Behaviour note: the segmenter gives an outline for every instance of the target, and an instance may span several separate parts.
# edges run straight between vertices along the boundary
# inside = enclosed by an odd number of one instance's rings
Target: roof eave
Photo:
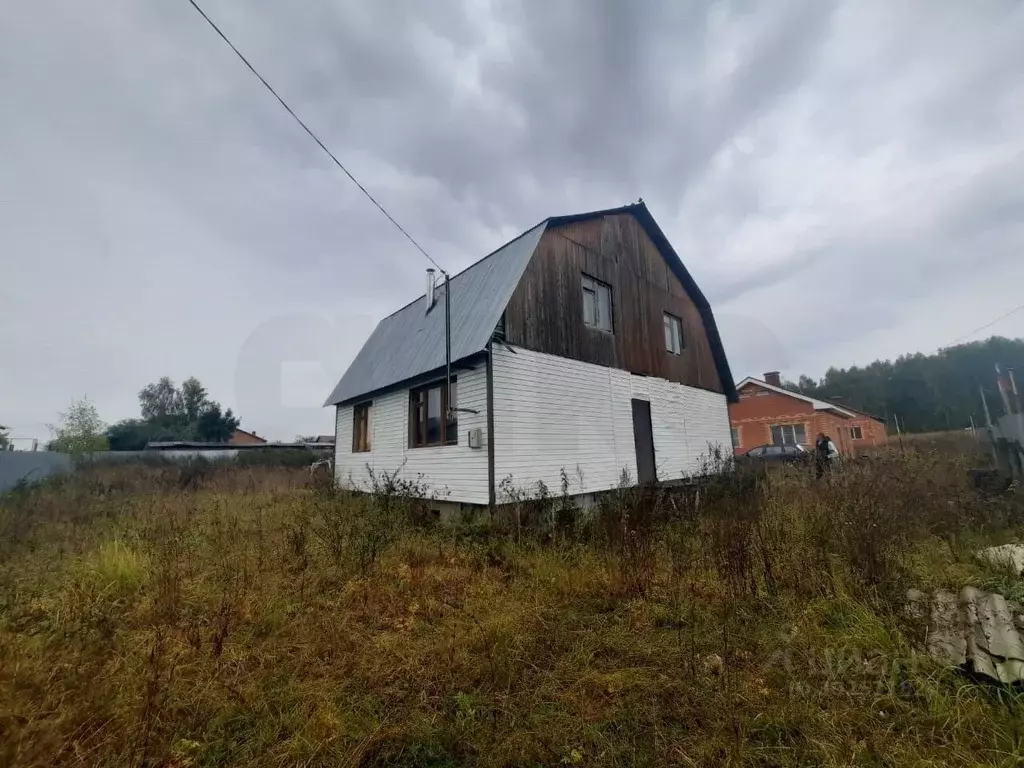
[[[413,388],[436,380],[444,376],[446,368],[443,366],[367,392],[324,403],[324,407],[332,406],[341,407],[371,400],[386,394],[396,391]],[[454,374],[460,371],[471,370],[475,368],[474,363],[478,362],[486,353],[486,349],[482,349],[467,356],[452,361],[451,366]]]

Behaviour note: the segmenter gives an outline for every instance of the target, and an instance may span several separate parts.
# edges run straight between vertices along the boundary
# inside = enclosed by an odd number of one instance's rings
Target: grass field
[[[713,481],[699,496],[624,489],[584,516],[558,498],[511,504],[492,519],[438,526],[387,481],[373,496],[351,497],[298,469],[129,466],[99,468],[0,499],[0,766],[712,765],[839,766],[1019,765],[1024,759],[1024,693],[976,682],[934,664],[921,650],[925,630],[903,616],[905,589],[978,585],[1022,598],[1021,584],[976,564],[970,554],[980,545],[1020,540],[1024,517],[1019,495],[983,499],[969,488],[965,471],[974,458],[944,445],[876,454],[820,482],[798,472],[734,475]]]

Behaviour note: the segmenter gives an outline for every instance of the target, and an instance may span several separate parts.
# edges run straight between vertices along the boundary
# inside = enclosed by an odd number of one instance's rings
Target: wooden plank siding
[[[617,214],[549,228],[542,236],[536,250],[505,310],[505,334],[509,343],[545,353],[626,370],[720,393],[724,392],[700,312],[638,221],[631,214]],[[611,286],[613,332],[609,333],[584,325],[581,280],[584,273]],[[685,345],[681,356],[666,351],[663,320],[664,311],[681,318]]]

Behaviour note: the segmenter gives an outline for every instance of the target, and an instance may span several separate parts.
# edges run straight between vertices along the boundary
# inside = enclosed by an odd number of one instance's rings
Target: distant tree
[[[110,426],[106,433],[109,443],[110,450],[117,451],[142,451],[150,441],[154,439],[154,433],[161,428],[142,419],[128,419],[116,423]]]
[[[108,449],[108,440],[104,432],[104,425],[95,406],[87,397],[73,402],[67,410],[59,413],[59,424],[48,426],[55,437],[49,444],[50,449],[76,455],[80,455]]]
[[[169,377],[163,376],[155,383],[147,385],[138,394],[143,419],[150,422],[168,423],[176,421],[188,422],[183,418],[185,414],[182,394]]]
[[[182,384],[180,393],[183,415],[188,424],[197,421],[210,404],[207,391],[195,377],[189,377]]]
[[[195,425],[195,437],[199,440],[205,442],[227,442],[240,424],[240,419],[234,417],[230,408],[222,414],[219,403],[210,403],[199,417]]]
[[[210,400],[207,390],[196,377],[186,378],[179,389],[170,378],[165,376],[143,388],[138,394],[142,419],[126,419],[111,426],[107,432],[113,450],[142,450],[150,441],[196,440],[207,442],[226,442],[241,422],[230,410],[223,411],[219,403]]]
[[[11,443],[9,436],[9,428],[0,425],[0,451],[8,450]]]

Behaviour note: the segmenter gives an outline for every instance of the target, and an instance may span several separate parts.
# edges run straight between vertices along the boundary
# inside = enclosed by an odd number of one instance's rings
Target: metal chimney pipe
[[[428,313],[434,305],[436,300],[435,295],[435,270],[429,267],[426,271],[426,310]]]

